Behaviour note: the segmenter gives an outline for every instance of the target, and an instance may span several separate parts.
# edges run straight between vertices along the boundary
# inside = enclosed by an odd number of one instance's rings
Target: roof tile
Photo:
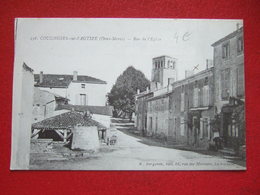
[[[32,128],[37,129],[55,130],[56,129],[68,129],[72,128],[77,125],[88,126],[96,126],[100,129],[105,128],[103,125],[96,121],[90,118],[85,117],[83,113],[75,112],[76,111],[71,111],[52,117],[48,118],[42,121],[35,123],[32,124]]]
[[[106,84],[106,82],[102,80],[92,77],[88,76],[80,75],[77,76],[77,81],[73,81],[73,75],[69,75],[49,74],[43,74],[43,80],[40,84],[40,75],[38,74],[34,74],[34,79],[36,88],[37,87],[43,87],[62,88],[67,88],[71,82],[89,83],[96,84]]]

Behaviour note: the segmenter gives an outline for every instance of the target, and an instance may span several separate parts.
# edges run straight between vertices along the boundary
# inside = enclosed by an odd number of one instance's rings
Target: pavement
[[[176,149],[154,146],[141,143],[142,140],[120,131],[116,132],[118,137],[116,145],[111,146],[102,145],[100,152],[86,156],[75,158],[62,158],[59,160],[44,160],[35,164],[31,164],[31,169],[52,170],[245,170],[245,167],[234,163],[230,160],[216,156],[202,154],[190,151],[185,151]]]

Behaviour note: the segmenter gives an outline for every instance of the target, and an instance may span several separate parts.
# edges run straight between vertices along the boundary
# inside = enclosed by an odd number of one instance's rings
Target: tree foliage
[[[149,81],[141,71],[137,70],[132,66],[129,66],[117,79],[110,92],[108,95],[108,101],[111,106],[114,106],[115,111],[115,115],[120,116],[118,117],[123,117],[127,116],[131,119],[132,114],[135,110],[135,96],[137,92],[137,89],[139,89],[141,93],[143,91],[148,87],[150,82]]]

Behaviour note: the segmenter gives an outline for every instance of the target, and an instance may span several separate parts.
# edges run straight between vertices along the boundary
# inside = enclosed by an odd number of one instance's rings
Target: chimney
[[[77,71],[73,71],[73,81],[77,81],[78,72]]]
[[[209,59],[206,59],[206,69],[208,69],[212,67],[213,67],[213,60]]]
[[[39,83],[42,83],[43,81],[43,71],[40,71],[39,79]]]

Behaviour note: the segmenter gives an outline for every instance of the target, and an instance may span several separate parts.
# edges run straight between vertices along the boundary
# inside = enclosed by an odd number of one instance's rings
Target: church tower
[[[153,58],[152,62],[153,62],[151,82],[151,90],[153,90],[166,87],[177,80],[177,68],[176,70],[177,59],[169,56],[161,56]]]

